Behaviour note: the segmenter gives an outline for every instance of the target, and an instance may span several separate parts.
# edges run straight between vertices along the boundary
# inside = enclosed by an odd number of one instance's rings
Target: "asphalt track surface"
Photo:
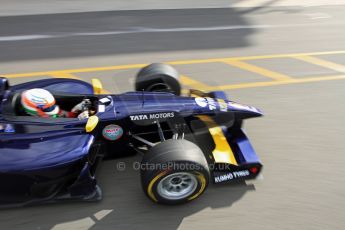
[[[225,89],[231,99],[260,108],[265,112],[265,117],[246,121],[245,126],[248,134],[264,165],[263,179],[243,184],[216,186],[210,186],[203,196],[188,205],[170,207],[157,205],[149,201],[141,191],[138,172],[131,165],[140,158],[134,157],[104,162],[97,175],[104,192],[104,200],[98,203],[74,203],[45,205],[0,211],[0,229],[213,229],[345,229],[345,196],[344,113],[345,59],[344,6],[302,7],[275,7],[231,9],[195,9],[107,12],[5,17],[0,18],[0,68],[3,75],[10,77],[12,84],[45,77],[73,77],[89,81],[93,76],[101,79],[107,91],[118,92],[132,90],[133,77],[142,64],[161,61],[172,62],[184,77],[183,82],[185,88],[194,87],[201,89]],[[125,162],[126,170],[116,168],[121,162]],[[47,35],[39,39],[31,35]]]

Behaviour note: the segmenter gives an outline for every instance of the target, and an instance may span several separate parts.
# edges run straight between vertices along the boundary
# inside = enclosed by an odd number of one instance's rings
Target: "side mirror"
[[[5,91],[9,89],[9,86],[8,79],[3,77],[0,77],[0,102],[1,102],[4,95]]]
[[[98,117],[94,115],[95,116],[91,116],[89,117],[85,127],[86,132],[89,133],[93,131],[97,125],[99,121],[99,118]]]

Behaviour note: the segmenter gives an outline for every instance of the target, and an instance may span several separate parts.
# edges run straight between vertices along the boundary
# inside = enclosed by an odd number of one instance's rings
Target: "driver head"
[[[56,117],[59,112],[59,108],[58,107],[55,103],[55,99],[53,95],[48,91],[44,89],[36,88],[28,90],[27,90],[22,93],[21,98],[21,102],[24,109],[27,114],[35,116],[44,117]]]

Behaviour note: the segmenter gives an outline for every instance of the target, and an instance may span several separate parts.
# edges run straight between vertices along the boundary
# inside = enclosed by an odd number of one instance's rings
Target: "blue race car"
[[[101,94],[102,88],[100,81],[94,78],[91,84],[73,79],[44,79],[11,86],[6,78],[0,78],[0,207],[29,205],[29,204],[70,200],[94,201],[102,199],[102,194],[95,177],[95,172],[102,159],[125,156],[135,153],[143,154],[140,170],[143,191],[152,201],[165,204],[175,204],[188,202],[200,196],[211,181],[216,184],[255,178],[260,172],[262,164],[241,127],[243,119],[262,116],[260,110],[228,100],[223,91],[203,92],[196,90],[189,90],[188,96],[180,96],[181,88],[176,70],[166,64],[154,63],[142,69],[136,77],[135,91],[114,95]],[[42,88],[51,92],[62,109],[69,110],[77,103],[84,99],[89,99],[90,103],[86,109],[92,114],[88,119],[82,120],[75,118],[42,118],[27,115],[20,106],[20,96],[23,91],[31,88]]]

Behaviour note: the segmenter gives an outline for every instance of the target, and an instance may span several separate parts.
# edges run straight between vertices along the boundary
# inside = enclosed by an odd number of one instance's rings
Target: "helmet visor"
[[[52,106],[42,109],[43,112],[49,112],[53,111],[56,107],[56,105],[52,105]]]

